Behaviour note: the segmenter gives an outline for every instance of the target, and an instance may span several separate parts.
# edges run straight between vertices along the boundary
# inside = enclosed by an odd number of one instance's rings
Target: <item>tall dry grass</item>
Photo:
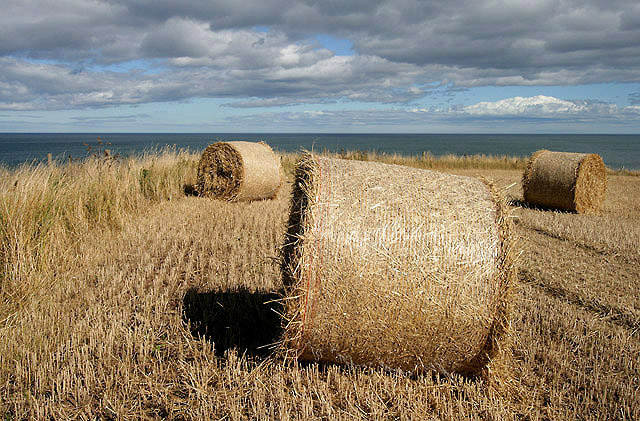
[[[23,165],[15,169],[0,168],[0,321],[5,321],[36,291],[54,281],[61,260],[77,251],[74,246],[91,231],[118,228],[121,224],[124,216],[144,210],[152,203],[183,195],[184,187],[195,182],[197,155],[187,151],[172,149],[164,149],[128,159],[91,157],[86,160],[65,164],[60,163]]]
[[[512,170],[525,168],[528,158],[504,155],[488,155],[484,154],[468,155],[460,155],[448,154],[436,156],[429,152],[424,152],[419,155],[409,155],[394,153],[384,153],[372,151],[350,150],[345,150],[338,152],[323,151],[320,155],[335,158],[366,161],[373,161],[427,169],[444,169],[448,170],[463,169],[499,169]],[[290,172],[294,166],[298,155],[289,153],[283,155],[283,167]]]
[[[339,152],[329,152],[325,150],[320,155],[336,158],[379,162],[402,165],[419,168],[442,170],[449,172],[461,170],[524,170],[530,157],[525,157],[506,155],[480,154],[471,154],[457,155],[453,154],[435,155],[428,151],[415,155],[356,150],[343,150]],[[640,171],[607,168],[607,174],[611,175],[632,176],[640,176]],[[285,153],[283,157],[283,165],[287,170],[291,170],[295,164],[297,154]]]

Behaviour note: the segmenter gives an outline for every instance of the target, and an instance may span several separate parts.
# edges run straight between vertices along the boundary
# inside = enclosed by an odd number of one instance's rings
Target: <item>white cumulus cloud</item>
[[[486,115],[499,116],[522,115],[530,115],[534,116],[551,115],[557,113],[565,114],[570,113],[574,114],[586,111],[588,107],[577,103],[548,96],[539,95],[531,97],[516,97],[504,99],[493,102],[482,102],[469,106],[463,107],[463,112],[473,115]]]
[[[467,115],[476,116],[499,117],[532,117],[553,119],[558,118],[580,118],[584,117],[605,119],[620,118],[627,118],[631,116],[639,117],[638,107],[634,106],[619,107],[618,105],[598,101],[580,100],[564,100],[549,96],[540,95],[531,97],[513,97],[491,102],[481,102],[468,106],[462,107],[457,111]]]

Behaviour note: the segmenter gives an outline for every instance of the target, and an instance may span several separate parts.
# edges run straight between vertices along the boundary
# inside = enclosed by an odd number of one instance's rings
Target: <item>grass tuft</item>
[[[37,290],[47,286],[55,274],[59,261],[73,250],[73,245],[93,230],[116,229],[120,227],[124,216],[145,210],[151,203],[170,199],[184,194],[184,185],[195,182],[195,172],[198,155],[190,152],[168,148],[160,151],[150,152],[138,157],[123,159],[92,157],[85,160],[67,163],[26,164],[14,169],[0,168],[0,321],[7,319],[14,312]]]

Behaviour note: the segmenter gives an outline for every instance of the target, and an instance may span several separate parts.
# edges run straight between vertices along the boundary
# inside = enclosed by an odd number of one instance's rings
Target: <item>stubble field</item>
[[[596,215],[579,215],[529,209],[521,205],[521,161],[496,160],[462,164],[457,160],[427,164],[417,158],[402,163],[495,180],[511,200],[514,224],[520,250],[517,293],[513,316],[513,350],[508,375],[497,385],[462,377],[416,376],[379,369],[317,364],[288,365],[270,356],[269,344],[279,339],[280,325],[276,302],[282,289],[278,255],[286,228],[290,183],[285,186],[275,200],[249,203],[227,203],[182,194],[183,184],[193,183],[196,155],[173,156],[132,166],[132,183],[150,189],[138,205],[126,204],[129,193],[122,193],[113,215],[91,218],[81,230],[75,226],[86,216],[68,216],[60,209],[52,218],[67,218],[59,226],[51,222],[52,235],[32,244],[34,233],[18,234],[19,228],[3,228],[3,287],[0,305],[0,417],[16,419],[514,419],[640,419],[640,177],[611,174],[603,211]],[[3,187],[3,225],[10,226],[10,190],[20,185],[11,179]],[[126,183],[127,172],[113,177],[114,182]],[[70,195],[68,209],[83,199]],[[295,157],[285,155],[283,162],[288,169]],[[147,183],[161,169],[164,178]],[[392,161],[398,157],[364,157]]]

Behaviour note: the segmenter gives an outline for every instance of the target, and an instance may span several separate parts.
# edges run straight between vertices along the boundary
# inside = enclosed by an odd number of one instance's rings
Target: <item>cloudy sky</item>
[[[450,0],[444,1],[396,0],[3,0],[0,18],[0,131],[103,132],[373,132],[640,133],[640,3],[636,0]]]

